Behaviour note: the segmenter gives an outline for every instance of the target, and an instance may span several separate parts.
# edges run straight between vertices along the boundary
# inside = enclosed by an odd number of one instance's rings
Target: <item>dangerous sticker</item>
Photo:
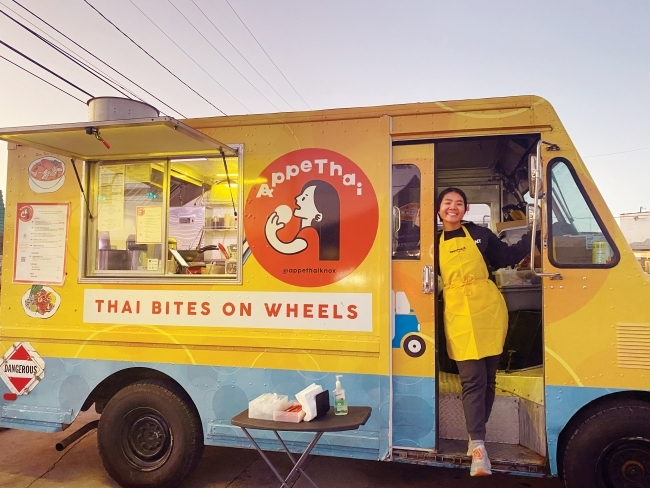
[[[9,349],[0,362],[0,375],[10,391],[18,395],[28,394],[38,383],[44,377],[45,369],[45,365],[43,360],[34,349],[29,342],[20,342],[15,344]]]

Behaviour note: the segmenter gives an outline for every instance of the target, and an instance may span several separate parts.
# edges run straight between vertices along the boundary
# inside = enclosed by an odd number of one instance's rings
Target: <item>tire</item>
[[[598,488],[650,488],[650,404],[641,401],[627,400],[624,404],[604,406],[588,414],[571,435],[566,445],[563,462],[563,475],[565,486],[571,488],[593,487]]]
[[[406,354],[412,357],[419,357],[423,355],[426,349],[426,344],[424,340],[420,336],[414,335],[409,335],[404,339],[403,344],[403,348]]]
[[[98,447],[106,472],[124,488],[154,488],[177,487],[185,477],[189,475],[199,462],[203,451],[203,431],[199,416],[186,393],[174,384],[158,380],[143,380],[125,387],[109,400],[101,416],[98,428]]]

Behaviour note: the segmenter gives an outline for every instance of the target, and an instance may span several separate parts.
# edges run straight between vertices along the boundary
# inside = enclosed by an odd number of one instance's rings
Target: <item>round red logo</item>
[[[252,253],[261,265],[273,276],[286,283],[307,287],[321,286],[337,282],[355,270],[366,257],[376,236],[378,221],[378,205],[375,193],[370,181],[360,168],[348,158],[331,150],[312,148],[293,151],[280,157],[266,167],[250,191],[246,202],[244,220],[247,240]]]
[[[31,205],[24,205],[18,208],[18,216],[21,221],[25,222],[29,222],[32,218],[34,213],[33,209]]]

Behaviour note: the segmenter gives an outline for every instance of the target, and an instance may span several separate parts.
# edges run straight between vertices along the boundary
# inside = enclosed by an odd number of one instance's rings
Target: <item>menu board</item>
[[[100,166],[99,171],[98,213],[98,231],[107,231],[122,230],[124,226],[124,194],[125,172],[125,165],[111,165],[107,166]]]
[[[28,283],[62,285],[65,277],[65,265],[66,247],[69,219],[70,203],[18,203],[17,207],[13,283]]]
[[[158,206],[136,206],[136,243],[141,244],[158,244],[162,242],[162,207]]]

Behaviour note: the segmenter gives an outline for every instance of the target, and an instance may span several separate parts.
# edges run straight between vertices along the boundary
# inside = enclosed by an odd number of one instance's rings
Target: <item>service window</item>
[[[559,159],[551,162],[549,171],[548,186],[550,194],[548,212],[550,253],[549,257],[552,263],[559,267],[610,267],[616,264],[619,259],[618,251],[593,207],[570,164],[566,160]]]
[[[421,177],[419,168],[413,164],[393,165],[392,175],[393,185],[392,191],[393,201],[393,246],[392,253],[393,259],[414,260],[420,260],[420,197]]]
[[[169,159],[121,162],[101,161],[90,164],[89,200],[93,219],[88,220],[87,234],[86,277],[178,278],[217,279],[230,282],[240,280],[242,232],[239,219],[241,198],[240,175],[240,159],[236,156],[225,158]]]

